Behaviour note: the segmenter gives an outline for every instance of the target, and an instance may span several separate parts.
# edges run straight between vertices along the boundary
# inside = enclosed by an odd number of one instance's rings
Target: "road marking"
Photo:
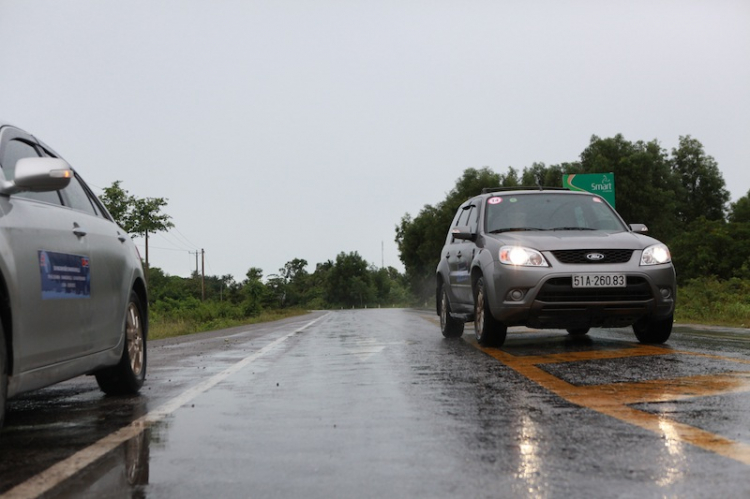
[[[665,416],[645,412],[629,406],[636,403],[678,401],[696,397],[750,391],[750,372],[734,372],[716,375],[703,375],[664,380],[653,380],[630,383],[619,383],[590,386],[575,386],[537,367],[541,364],[601,359],[608,359],[650,355],[679,354],[713,358],[740,364],[749,364],[747,360],[683,351],[676,351],[661,347],[643,346],[619,350],[566,353],[535,356],[515,356],[498,349],[481,347],[474,339],[465,338],[467,342],[529,379],[570,402],[655,433],[670,442],[684,442],[719,455],[750,465],[750,446],[689,425],[677,422]]]
[[[37,497],[51,490],[80,471],[127,441],[137,436],[147,428],[164,419],[199,395],[207,391],[222,381],[268,353],[290,337],[303,331],[329,315],[328,313],[307,323],[300,328],[277,339],[256,352],[244,358],[230,367],[180,394],[154,410],[135,420],[130,424],[104,437],[90,446],[81,450],[6,492],[0,496],[3,499]]]

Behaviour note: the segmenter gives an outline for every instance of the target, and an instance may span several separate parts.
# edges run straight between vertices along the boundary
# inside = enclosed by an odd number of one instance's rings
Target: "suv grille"
[[[603,264],[626,263],[630,260],[634,250],[626,249],[603,249],[599,250],[583,249],[579,250],[562,250],[552,251],[552,253],[559,262],[566,264]],[[596,254],[604,256],[599,259],[588,259],[587,255]]]
[[[623,288],[572,288],[572,277],[563,277],[550,279],[542,287],[536,298],[540,301],[553,303],[558,302],[605,302],[628,301],[643,301],[652,299],[651,289],[647,282],[644,278],[627,276],[627,286]]]

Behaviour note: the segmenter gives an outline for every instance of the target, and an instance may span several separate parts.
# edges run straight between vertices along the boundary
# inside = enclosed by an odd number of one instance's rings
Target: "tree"
[[[580,163],[563,163],[559,165],[552,165],[548,167],[543,163],[538,163],[534,162],[531,167],[524,168],[521,178],[521,185],[528,186],[561,187],[563,174],[572,174],[581,172],[581,167]]]
[[[520,180],[518,175],[518,171],[513,167],[509,167],[507,174],[500,174],[499,185],[502,187],[515,187],[520,185]]]
[[[678,216],[683,223],[688,224],[703,216],[708,220],[724,220],[726,205],[731,197],[725,187],[725,183],[717,164],[713,157],[706,155],[700,142],[688,136],[680,136],[679,141],[679,147],[672,150],[671,168],[681,185],[678,207]]]
[[[615,174],[617,210],[627,223],[644,223],[648,225],[650,232],[660,239],[668,240],[681,229],[677,215],[677,195],[679,184],[672,174],[666,152],[655,140],[647,143],[640,141],[634,143],[626,140],[620,133],[614,137],[603,139],[593,135],[589,145],[581,154],[581,173],[604,173],[611,172]]]
[[[252,317],[259,315],[263,308],[263,306],[271,297],[269,290],[261,281],[263,274],[262,269],[255,267],[251,267],[246,274],[246,278],[242,284],[242,291],[244,295],[243,304],[243,312],[245,316]]]
[[[750,223],[750,190],[748,194],[737,200],[737,202],[731,204],[730,208],[729,217],[728,216],[730,222],[741,223]]]
[[[434,275],[440,256],[440,252],[446,236],[448,228],[454,214],[443,206],[434,207],[427,204],[413,220],[409,214],[404,215],[400,225],[396,227],[396,242],[398,246],[400,259],[404,265],[406,273],[412,292],[417,298],[424,299],[434,292]]]
[[[145,261],[147,270],[149,265],[149,248],[148,244],[149,234],[164,231],[166,231],[175,225],[170,221],[170,216],[161,212],[161,208],[167,205],[167,201],[163,198],[134,198],[129,215],[129,219],[132,227],[130,231],[145,238]]]
[[[129,221],[129,215],[133,201],[133,196],[129,195],[127,191],[120,187],[121,181],[117,180],[109,187],[104,188],[103,195],[99,198],[112,216],[115,222],[123,228],[126,232],[130,233]]]
[[[308,288],[307,283],[309,274],[306,270],[308,263],[305,259],[296,258],[284,264],[286,265],[279,271],[284,281],[286,294],[287,305],[291,307],[299,306],[306,302],[306,296]]]
[[[274,295],[278,298],[280,306],[285,307],[292,307],[302,305],[305,301],[305,294],[307,290],[306,282],[308,274],[305,269],[308,263],[305,259],[296,258],[291,261],[287,262],[283,268],[279,269],[279,273],[270,275],[267,284],[273,291]]]
[[[341,252],[337,257],[333,266],[328,273],[328,277],[326,281],[326,292],[328,304],[336,304],[348,307],[362,307],[370,302],[374,295],[374,290],[368,270],[369,264],[355,251],[350,253]]]
[[[116,181],[109,187],[104,189],[104,194],[100,197],[103,203],[114,219],[121,227],[133,237],[135,235],[145,237],[145,263],[147,274],[149,265],[149,257],[148,236],[153,233],[165,231],[174,226],[169,215],[160,212],[162,208],[167,205],[167,200],[163,198],[138,198],[130,194],[120,186],[121,181]]]
[[[246,279],[243,284],[252,281],[260,281],[263,276],[263,270],[257,267],[251,267],[246,274]]]
[[[743,278],[750,278],[750,223],[732,222],[728,223],[723,220],[708,220],[703,216],[689,224],[686,230],[674,239],[670,246],[679,282],[683,283],[691,279],[712,276],[722,280],[727,280],[734,277]]]

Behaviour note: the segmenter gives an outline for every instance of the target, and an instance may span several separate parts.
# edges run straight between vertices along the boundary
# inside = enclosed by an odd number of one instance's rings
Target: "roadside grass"
[[[691,323],[746,328],[750,327],[750,281],[736,278],[725,281],[720,281],[714,278],[702,278],[689,281],[685,284],[678,287],[677,302],[675,317],[676,323]]]
[[[265,322],[269,322],[305,314],[308,310],[298,309],[278,310],[263,311],[257,316],[243,319],[217,318],[208,321],[204,321],[188,318],[179,318],[159,316],[152,316],[149,322],[149,340],[156,340],[234,327]]]

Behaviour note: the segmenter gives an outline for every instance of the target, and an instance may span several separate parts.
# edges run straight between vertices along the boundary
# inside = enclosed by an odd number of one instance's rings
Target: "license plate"
[[[621,274],[576,274],[572,276],[572,288],[599,288],[622,287],[626,287],[626,277]]]

